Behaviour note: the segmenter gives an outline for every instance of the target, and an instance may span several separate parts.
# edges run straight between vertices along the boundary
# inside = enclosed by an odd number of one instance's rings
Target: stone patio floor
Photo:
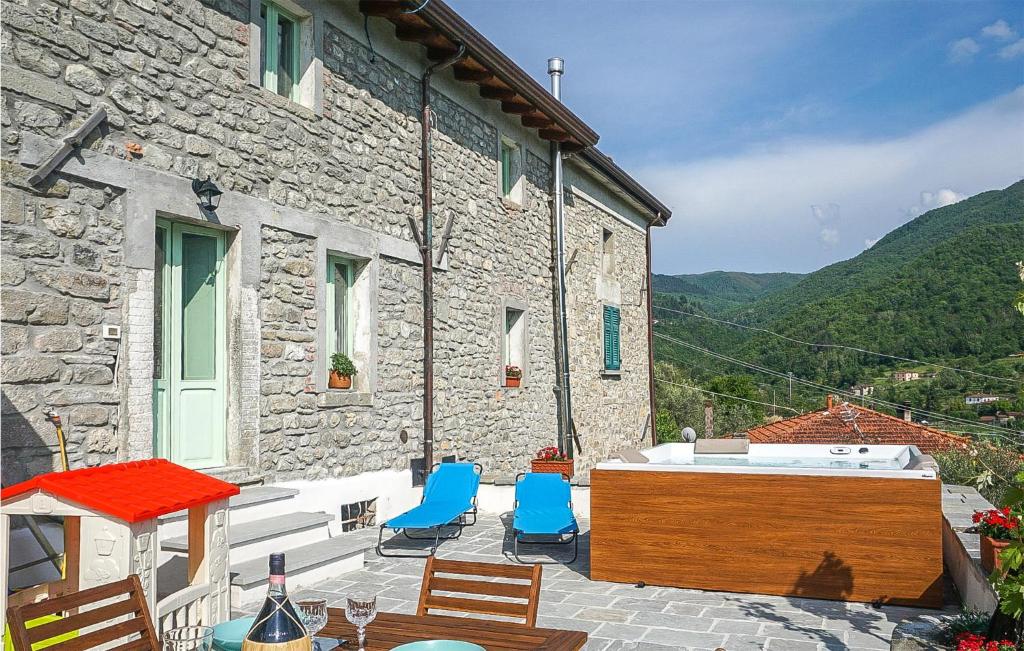
[[[590,637],[586,650],[609,650],[630,649],[661,651],[672,649],[785,650],[888,649],[892,629],[903,619],[937,611],[919,609],[799,598],[715,592],[590,581],[587,536],[582,536],[578,561],[570,565],[544,565],[538,626],[587,631]],[[365,568],[296,592],[295,597],[321,597],[342,608],[347,594],[358,589],[376,592],[380,611],[414,613],[417,604],[424,560],[380,558],[373,550],[367,552]],[[512,543],[506,527],[511,515],[481,514],[477,525],[466,528],[460,539],[443,542],[437,553],[440,558],[489,562],[511,562]],[[539,560],[570,558],[569,548],[560,548],[549,557],[538,555]],[[585,531],[589,523],[580,522]]]

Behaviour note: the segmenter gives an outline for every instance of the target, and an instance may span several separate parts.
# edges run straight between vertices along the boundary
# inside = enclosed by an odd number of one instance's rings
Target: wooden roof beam
[[[538,133],[542,139],[564,143],[571,140],[571,136],[567,133],[559,129],[540,129]]]
[[[554,121],[545,115],[538,113],[533,113],[522,115],[521,120],[524,127],[533,128],[547,128],[554,125]]]
[[[438,35],[436,31],[429,27],[425,26],[415,26],[402,24],[398,24],[395,28],[396,37],[400,40],[410,42],[424,43]]]
[[[453,72],[456,79],[460,81],[473,82],[483,82],[493,78],[493,74],[489,71],[464,65],[456,64],[453,68]]]
[[[516,92],[510,89],[484,85],[480,86],[480,94],[483,98],[488,99],[506,101],[510,101],[517,97]]]
[[[522,115],[535,112],[536,108],[532,104],[514,101],[503,101],[501,104],[501,110],[507,113]]]
[[[359,11],[364,14],[370,16],[390,17],[400,15],[403,11],[401,4],[392,0],[359,0]]]

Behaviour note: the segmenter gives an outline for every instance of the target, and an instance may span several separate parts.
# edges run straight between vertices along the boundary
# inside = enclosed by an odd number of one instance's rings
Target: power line
[[[865,396],[859,396],[837,388],[812,382],[794,375],[784,373],[735,358],[670,337],[661,333],[655,332],[655,336],[677,344],[738,365],[760,372],[788,380],[791,378],[795,382],[855,399],[860,398],[865,401],[883,405],[896,409],[908,409],[912,412],[929,416],[935,419],[961,424],[994,432],[1005,433],[999,429],[979,424],[975,422],[921,409],[915,408]]]
[[[796,414],[801,413],[794,409],[773,404],[740,397],[728,394],[720,393],[694,386],[676,383],[662,378],[655,377],[655,381],[662,382],[674,386],[693,389],[705,393],[717,396],[770,407],[787,410]]]
[[[691,316],[744,329],[765,333],[791,342],[814,347],[825,348],[844,349],[906,362],[931,366],[938,368],[1016,384],[1020,384],[1021,380],[996,376],[970,370],[946,366],[936,363],[882,353],[848,345],[838,344],[829,344],[810,342],[798,339],[760,327],[746,325],[705,315],[673,309],[656,305],[652,305],[656,309]]]
[[[668,337],[660,333],[655,333],[655,336],[659,336],[675,343],[748,368],[788,380],[792,376],[792,381],[826,391],[852,398],[861,398],[866,401],[876,403],[896,409],[910,409],[910,411],[950,422],[954,422],[993,431],[999,431],[998,429],[983,425],[976,422],[947,415],[885,401],[881,399],[863,396],[859,396],[843,390],[809,381],[794,375],[787,374],[765,367],[734,358],[685,342]]]

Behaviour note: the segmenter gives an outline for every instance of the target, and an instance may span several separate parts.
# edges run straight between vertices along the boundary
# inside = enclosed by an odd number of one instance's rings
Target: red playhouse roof
[[[0,490],[0,500],[5,500],[38,489],[81,505],[116,517],[130,523],[153,518],[235,495],[240,492],[238,486],[180,466],[164,459],[150,459],[40,475],[21,483]]]

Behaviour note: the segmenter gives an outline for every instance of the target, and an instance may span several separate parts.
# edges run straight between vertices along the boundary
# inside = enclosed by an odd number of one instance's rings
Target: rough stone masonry
[[[419,218],[419,72],[428,63],[420,46],[400,43],[375,24],[374,51],[368,49],[355,3],[297,2],[306,12],[313,58],[322,68],[313,106],[297,103],[251,83],[250,38],[260,3],[235,0],[13,0],[2,6],[2,157],[2,458],[5,485],[57,467],[56,436],[46,415],[51,409],[63,418],[72,468],[156,455],[153,418],[155,219],[203,221],[187,188],[190,179],[211,177],[226,192],[215,224],[227,241],[226,374],[226,465],[248,476],[269,479],[343,477],[374,470],[406,468],[422,449],[421,269],[407,218]],[[438,78],[433,96],[437,121],[433,147],[435,208],[439,224],[454,218],[446,259],[436,271],[436,452],[481,462],[489,475],[509,476],[526,469],[534,450],[555,443],[556,423],[550,174],[547,143],[447,73]],[[569,273],[572,376],[583,471],[618,447],[640,445],[648,413],[644,227],[651,218],[625,199],[614,181],[570,161],[567,251],[577,259]],[[357,385],[350,393],[326,389],[324,262],[328,254],[350,255],[359,267],[355,298]],[[528,375],[519,389],[502,387],[503,305],[525,305]],[[38,186],[28,184],[31,166],[99,107],[109,116],[84,147]],[[521,201],[513,203],[500,196],[497,164],[502,137],[520,144],[524,174]],[[601,308],[610,301],[621,308],[622,373],[602,373]],[[602,235],[607,229],[616,237],[615,279],[602,272]],[[104,338],[103,325],[121,327],[120,337]]]

